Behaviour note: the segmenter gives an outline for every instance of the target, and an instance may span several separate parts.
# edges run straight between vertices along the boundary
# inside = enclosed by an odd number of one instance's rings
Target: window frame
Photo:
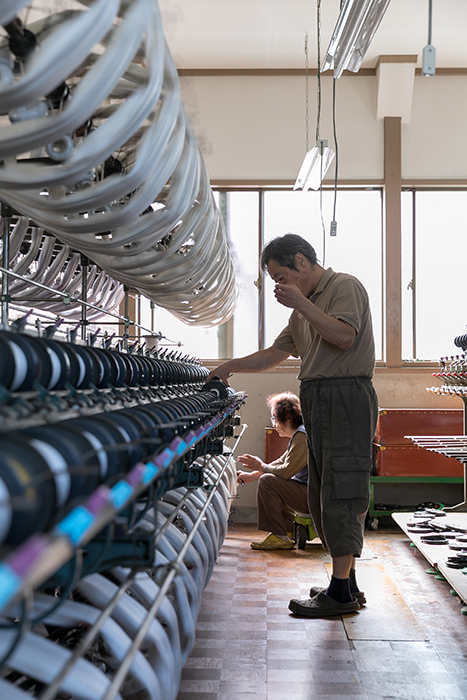
[[[404,183],[401,187],[401,200],[403,192],[412,194],[411,201],[411,230],[410,234],[411,240],[412,269],[411,282],[412,300],[411,304],[412,310],[412,359],[408,360],[401,359],[401,367],[413,367],[415,363],[419,367],[423,367],[427,368],[438,367],[438,360],[425,360],[417,359],[417,247],[417,193],[444,192],[467,192],[467,186],[461,183],[457,184],[448,183],[444,184],[437,181],[430,184],[426,183],[420,184],[415,183],[413,184]],[[402,306],[401,308],[401,326],[402,328]],[[401,226],[401,241],[402,239],[402,224]]]
[[[383,290],[382,299],[383,349],[384,359],[376,361],[376,368],[383,370],[414,370],[421,371],[439,366],[437,361],[402,359],[402,347],[399,353],[393,351],[397,345],[387,332],[388,297],[387,286],[387,278],[392,274],[395,278],[400,272],[402,257],[395,259],[391,245],[402,243],[402,225],[394,238],[389,243],[387,210],[391,205],[388,201],[388,191],[391,187],[382,180],[362,180],[358,181],[344,181],[337,187],[338,191],[379,190],[383,193],[382,216],[383,230],[382,253],[383,274],[382,279]],[[212,190],[219,192],[258,192],[258,236],[259,250],[263,248],[264,234],[264,194],[270,191],[292,191],[293,183],[289,182],[217,181],[212,181]],[[400,185],[392,190],[400,201],[402,192],[411,192],[416,202],[416,192],[454,191],[467,192],[467,181],[413,180],[399,180]],[[259,255],[257,284],[259,297],[258,312],[258,348],[264,350],[264,300],[265,296],[264,283],[264,274],[260,268]],[[415,247],[416,207],[412,206],[412,264],[415,265]],[[298,366],[298,360],[288,359],[272,371],[290,371]],[[413,294],[413,328],[412,343],[416,351],[416,308],[416,298]],[[231,331],[227,336],[228,352],[223,353],[227,359],[232,357],[233,342]],[[208,358],[202,357],[202,361],[208,366],[216,367],[223,358]],[[398,316],[399,332],[402,332],[402,304],[400,303]],[[333,190],[333,184],[324,182],[322,190]],[[399,286],[402,293],[402,278]],[[389,355],[393,359],[386,361]],[[232,322],[228,321],[225,326]]]
[[[221,193],[236,192],[258,192],[258,244],[260,252],[264,246],[265,196],[266,192],[292,191],[292,184],[267,184],[263,186],[256,183],[247,185],[243,183],[239,184],[233,183],[220,185],[212,184],[213,191]],[[375,182],[370,181],[351,184],[338,185],[336,193],[347,191],[379,191],[381,195],[381,228],[383,232],[381,261],[382,269],[382,284],[384,292],[384,259],[385,255],[384,246],[384,216],[383,212],[384,204],[384,188],[381,181]],[[259,255],[258,257],[258,276],[256,282],[258,293],[258,350],[265,349],[265,286],[264,282],[265,274],[261,268]],[[385,301],[383,292],[382,297],[382,341],[383,357],[385,353]],[[334,185],[323,184],[323,191],[334,192]],[[227,359],[233,358],[233,343],[231,341],[230,352]],[[296,361],[287,359],[286,363],[295,367]],[[378,360],[377,365],[385,366],[385,360]],[[228,321],[222,326],[226,326],[232,321]],[[225,219],[223,223],[227,226]]]

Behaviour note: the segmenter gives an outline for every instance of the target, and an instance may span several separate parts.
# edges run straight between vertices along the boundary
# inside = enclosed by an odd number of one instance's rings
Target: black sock
[[[326,589],[326,594],[333,599],[340,603],[344,603],[351,602],[353,598],[350,591],[350,578],[341,579],[331,576],[331,581],[327,590]]]
[[[356,572],[355,568],[351,568],[350,571],[349,577],[350,581],[350,589],[352,593],[359,592],[359,588],[356,579]]]

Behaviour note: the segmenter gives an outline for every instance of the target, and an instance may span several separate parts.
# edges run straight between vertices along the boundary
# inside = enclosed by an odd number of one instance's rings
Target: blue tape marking
[[[159,469],[156,465],[151,462],[147,462],[149,463],[146,463],[145,468],[143,474],[143,483],[147,484],[159,471]]]
[[[116,508],[120,508],[125,502],[133,493],[133,489],[129,483],[124,480],[120,481],[111,489],[110,496]]]
[[[165,448],[157,457],[157,461],[162,464],[163,467],[168,467],[171,462],[175,454],[173,451],[168,448]]]
[[[86,531],[95,520],[94,516],[86,509],[82,506],[77,506],[60,522],[57,525],[55,529],[58,533],[67,535],[73,544],[77,544]]]
[[[180,456],[185,452],[188,447],[188,444],[183,440],[181,440],[176,449],[176,453],[179,457]]]
[[[187,444],[191,447],[195,444],[198,439],[195,433],[194,432],[190,432],[185,438],[187,440]]]
[[[6,564],[0,564],[0,608],[7,604],[20,588],[21,580],[19,576]]]

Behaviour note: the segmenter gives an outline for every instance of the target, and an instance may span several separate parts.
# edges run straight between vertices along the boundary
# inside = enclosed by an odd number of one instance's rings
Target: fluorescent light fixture
[[[313,148],[308,151],[304,159],[294,186],[292,190],[302,189],[304,192],[310,189],[318,190],[325,175],[335,155],[334,151],[327,146],[328,140],[319,140]]]
[[[333,67],[334,71],[334,78],[339,79],[345,69],[354,72],[358,72],[364,57],[384,15],[390,0],[345,0],[342,8],[321,68],[321,73]]]

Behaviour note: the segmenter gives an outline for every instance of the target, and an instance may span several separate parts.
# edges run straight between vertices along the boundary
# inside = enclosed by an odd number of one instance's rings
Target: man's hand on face
[[[275,285],[274,294],[278,302],[286,307],[296,309],[301,305],[306,298],[304,295],[296,285],[285,285],[279,283]]]

